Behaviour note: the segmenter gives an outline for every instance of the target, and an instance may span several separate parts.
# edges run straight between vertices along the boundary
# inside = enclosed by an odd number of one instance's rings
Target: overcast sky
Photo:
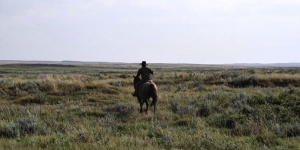
[[[59,61],[63,60],[109,62],[131,62],[138,63],[144,60],[150,63],[186,63],[209,64],[240,63],[277,63],[300,62],[300,0],[25,0],[0,0],[0,60],[36,60]]]

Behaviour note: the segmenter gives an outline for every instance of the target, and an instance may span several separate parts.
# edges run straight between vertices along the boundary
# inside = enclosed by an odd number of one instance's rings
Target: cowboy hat
[[[141,61],[143,62],[139,65],[149,65],[145,62],[147,61]]]

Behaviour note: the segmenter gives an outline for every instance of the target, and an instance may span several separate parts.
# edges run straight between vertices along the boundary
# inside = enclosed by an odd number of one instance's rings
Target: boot
[[[136,96],[137,98],[138,94],[137,90],[135,90],[133,94],[132,95],[132,96]]]

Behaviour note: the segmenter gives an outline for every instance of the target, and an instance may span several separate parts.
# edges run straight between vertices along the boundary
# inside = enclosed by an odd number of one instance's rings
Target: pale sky
[[[300,0],[0,0],[0,60],[33,60],[60,61],[64,60],[83,61],[138,63],[144,60],[150,63],[185,63],[208,64],[247,63],[279,63],[300,62]]]

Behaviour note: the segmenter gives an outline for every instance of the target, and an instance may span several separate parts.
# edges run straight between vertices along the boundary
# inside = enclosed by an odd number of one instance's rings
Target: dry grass
[[[283,68],[267,69],[236,69],[191,65],[183,65],[176,67],[176,65],[161,65],[157,64],[153,66],[155,72],[154,81],[158,84],[159,94],[158,109],[155,115],[150,108],[148,113],[140,114],[138,101],[130,95],[133,91],[132,81],[137,67],[133,64],[105,65],[100,66],[84,64],[76,66],[46,65],[27,66],[21,74],[19,70],[25,65],[16,65],[0,66],[5,73],[0,74],[0,149],[259,149],[263,147],[270,149],[299,149],[299,131],[300,111],[299,107],[300,91],[300,70]],[[24,127],[29,127],[32,132],[26,131]],[[16,133],[10,136],[6,133]]]

